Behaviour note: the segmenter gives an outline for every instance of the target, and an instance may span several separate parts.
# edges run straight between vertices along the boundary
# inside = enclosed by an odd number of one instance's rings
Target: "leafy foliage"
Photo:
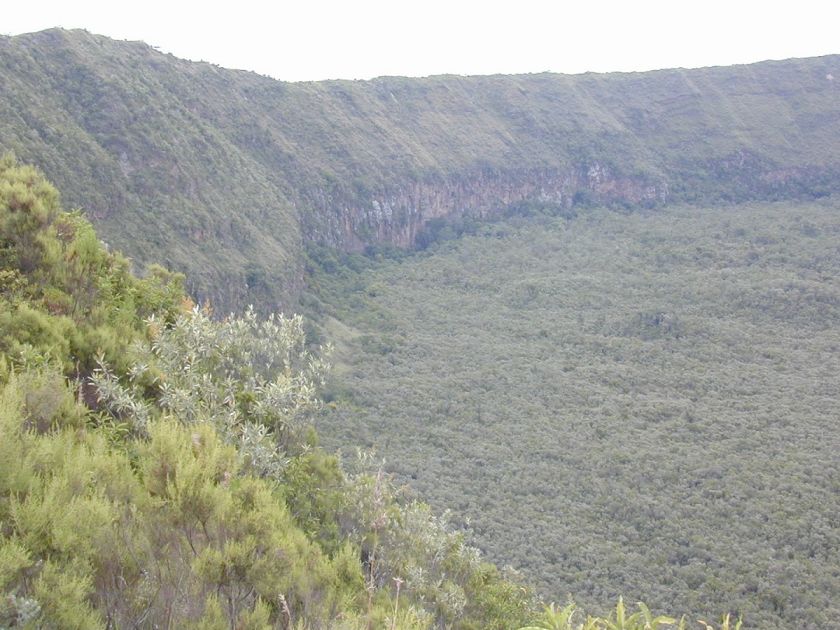
[[[127,347],[143,328],[141,318],[156,312],[166,321],[171,320],[182,307],[184,278],[155,266],[143,280],[131,276],[127,259],[117,254],[109,253],[99,242],[90,224],[77,213],[60,213],[57,191],[33,167],[19,166],[10,155],[0,159],[0,255],[4,283],[0,295],[0,349],[17,364],[54,364],[66,373],[84,374],[93,369],[98,354],[122,368],[126,367]]]

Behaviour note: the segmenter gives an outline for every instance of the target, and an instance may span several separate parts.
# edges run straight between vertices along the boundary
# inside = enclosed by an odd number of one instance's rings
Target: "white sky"
[[[141,2],[50,0],[7,1],[0,12],[0,33],[10,35],[52,27],[81,28],[118,39],[140,39],[183,58],[208,61],[222,66],[252,70],[284,80],[361,79],[383,75],[478,74],[543,72],[625,71],[672,67],[695,67],[840,53],[840,4],[833,0],[800,0],[795,2],[695,0],[560,1],[524,0],[505,2],[461,0],[296,0],[203,2],[147,0]]]

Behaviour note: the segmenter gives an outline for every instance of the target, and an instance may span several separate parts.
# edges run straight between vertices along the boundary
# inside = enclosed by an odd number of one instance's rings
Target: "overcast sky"
[[[52,0],[7,2],[0,14],[0,33],[10,35],[52,27],[81,28],[118,39],[139,39],[181,57],[212,62],[227,67],[249,69],[284,80],[353,79],[384,75],[477,74],[542,72],[627,71],[671,67],[695,67],[840,53],[840,6],[834,8],[834,0],[783,2],[754,2],[707,0],[546,1],[372,0],[227,1],[222,3],[148,0],[137,2]]]

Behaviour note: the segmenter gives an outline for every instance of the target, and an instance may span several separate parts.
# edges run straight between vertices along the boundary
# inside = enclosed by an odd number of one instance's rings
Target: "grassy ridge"
[[[342,266],[330,266],[328,251],[312,254],[321,267],[309,305],[338,342],[340,364],[332,385],[333,407],[319,425],[327,443],[337,446],[351,439],[375,446],[394,472],[440,509],[449,508],[468,520],[479,546],[496,562],[517,566],[554,598],[569,593],[592,610],[619,592],[663,609],[685,610],[700,616],[719,610],[743,611],[751,628],[828,627],[838,611],[831,595],[840,588],[834,568],[839,550],[836,397],[840,312],[840,207],[835,199],[818,204],[749,205],[706,209],[678,207],[647,213],[586,212],[573,220],[540,216],[483,226],[475,235],[439,243],[423,255],[377,262],[349,256]]]
[[[367,243],[404,237],[407,223],[422,221],[431,199],[445,211],[469,210],[494,197],[524,188],[537,197],[546,180],[574,179],[568,194],[583,202],[600,185],[620,200],[628,195],[623,186],[654,187],[663,198],[700,201],[819,195],[834,189],[840,163],[838,85],[827,76],[839,76],[837,56],[734,67],[618,74],[406,78],[287,84],[249,73],[179,60],[139,43],[113,41],[81,31],[54,30],[0,40],[0,145],[41,166],[62,191],[69,206],[82,205],[106,239],[140,262],[158,261],[187,274],[189,286],[199,298],[211,297],[222,310],[254,302],[276,307],[300,288],[303,241],[359,247]]]

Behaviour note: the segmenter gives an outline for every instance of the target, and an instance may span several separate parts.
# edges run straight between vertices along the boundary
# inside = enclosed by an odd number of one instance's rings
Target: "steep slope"
[[[837,56],[724,68],[661,71],[635,74],[403,78],[288,84],[250,73],[179,60],[136,42],[119,42],[80,31],[53,30],[0,40],[0,145],[39,165],[62,188],[69,204],[83,204],[105,238],[141,262],[158,260],[187,273],[192,290],[228,309],[250,300],[273,305],[296,292],[301,282],[300,250],[308,240],[357,250],[372,242],[411,246],[429,218],[462,214],[490,215],[513,203],[532,200],[564,206],[592,201],[648,206],[666,200],[707,201],[813,195],[836,189],[840,167],[840,86],[840,60]]]

